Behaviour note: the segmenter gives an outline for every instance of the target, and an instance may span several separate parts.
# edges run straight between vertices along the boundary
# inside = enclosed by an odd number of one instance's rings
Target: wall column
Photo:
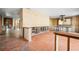
[[[26,28],[25,26],[24,31],[24,38],[30,42],[31,40],[32,42],[32,28],[28,27]]]
[[[2,26],[4,26],[4,18],[2,16]]]
[[[14,24],[15,20],[13,17],[13,30],[15,26],[15,22]]]

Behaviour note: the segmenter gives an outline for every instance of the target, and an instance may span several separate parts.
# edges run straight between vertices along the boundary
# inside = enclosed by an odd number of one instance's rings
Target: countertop
[[[58,31],[53,31],[54,34],[59,35],[66,36],[74,38],[78,38],[79,40],[79,33],[70,32]]]

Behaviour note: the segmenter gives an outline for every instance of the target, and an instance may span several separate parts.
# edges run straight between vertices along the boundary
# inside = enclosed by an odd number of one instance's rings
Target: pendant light
[[[63,21],[64,20],[64,16],[66,15],[60,15],[60,20]]]

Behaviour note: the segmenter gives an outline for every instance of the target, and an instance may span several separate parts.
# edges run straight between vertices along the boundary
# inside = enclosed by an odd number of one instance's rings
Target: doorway
[[[5,32],[7,33],[11,31],[13,26],[13,19],[11,18],[4,18],[4,24]]]

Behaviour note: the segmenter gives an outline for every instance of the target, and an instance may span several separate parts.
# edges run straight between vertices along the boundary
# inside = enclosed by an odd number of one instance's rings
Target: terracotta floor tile
[[[3,51],[49,51],[53,50],[52,47],[52,39],[53,41],[52,36],[52,32],[45,32],[47,33],[43,33],[32,37],[32,41],[30,42],[27,41],[22,38],[18,38],[16,37],[12,34],[9,36],[4,35],[0,35],[0,50]]]
[[[8,36],[4,35],[0,35],[0,51],[54,51],[54,42],[55,44],[54,39],[54,35],[52,31],[50,31],[48,32],[42,33],[38,35],[32,36],[32,40],[33,41],[29,42],[26,40],[22,38],[16,37],[12,34]],[[59,51],[66,51],[67,49],[67,38],[66,37],[62,37],[62,41],[60,38],[59,41],[60,39],[59,43],[60,41],[59,46]],[[70,47],[71,45],[70,50],[73,51],[79,51],[79,46],[78,48],[79,44],[79,40],[77,39],[70,38],[72,39],[71,40]],[[60,37],[61,37],[61,36],[60,35]]]

